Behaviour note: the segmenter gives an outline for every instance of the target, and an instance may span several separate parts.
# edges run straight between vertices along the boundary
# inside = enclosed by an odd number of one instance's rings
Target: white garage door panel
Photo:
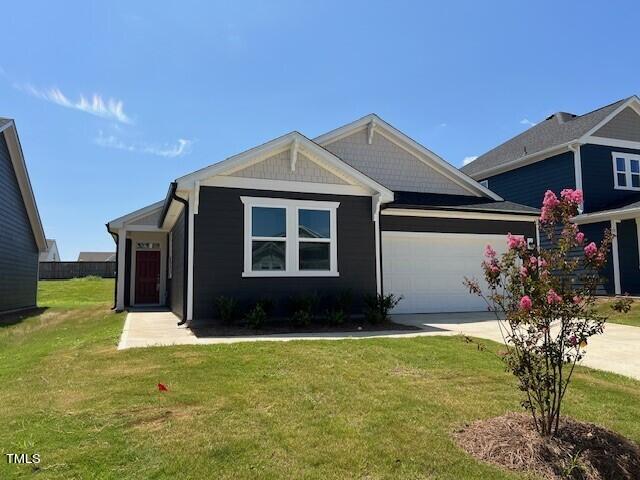
[[[499,254],[506,250],[506,235],[482,235],[400,232],[382,232],[383,279],[385,292],[405,297],[392,313],[423,313],[479,311],[486,310],[486,303],[480,298],[469,293],[463,282],[465,276],[481,280],[483,275],[481,264],[484,257],[485,246],[490,243]]]

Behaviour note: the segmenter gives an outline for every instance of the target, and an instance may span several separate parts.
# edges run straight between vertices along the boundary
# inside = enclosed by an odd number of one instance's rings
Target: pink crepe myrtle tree
[[[541,230],[549,240],[548,247],[528,248],[523,238],[509,234],[507,238],[508,251],[499,257],[489,244],[485,250],[485,260],[482,266],[487,287],[483,289],[476,279],[465,278],[465,284],[473,294],[479,295],[487,302],[488,308],[496,314],[507,350],[504,359],[508,369],[517,377],[519,388],[524,394],[523,407],[530,412],[538,432],[544,436],[554,436],[558,430],[561,408],[576,364],[584,357],[589,338],[603,332],[605,317],[597,313],[595,302],[596,291],[603,280],[599,273],[606,262],[612,236],[607,230],[600,245],[589,241],[571,220],[578,212],[578,206],[582,201],[582,192],[578,190],[564,189],[559,198],[550,190],[545,193],[540,219]]]

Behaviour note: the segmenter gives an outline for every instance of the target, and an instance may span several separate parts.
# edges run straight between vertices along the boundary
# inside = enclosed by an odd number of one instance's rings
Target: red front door
[[[160,251],[136,251],[136,268],[135,273],[136,277],[135,290],[135,304],[159,304],[160,274]]]

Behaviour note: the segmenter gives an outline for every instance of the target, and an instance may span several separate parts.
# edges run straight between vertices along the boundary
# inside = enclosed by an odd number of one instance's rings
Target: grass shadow
[[[26,320],[40,315],[44,313],[49,307],[34,307],[34,308],[23,310],[16,312],[12,312],[4,314],[0,314],[0,328],[5,328],[11,326],[16,325]]]

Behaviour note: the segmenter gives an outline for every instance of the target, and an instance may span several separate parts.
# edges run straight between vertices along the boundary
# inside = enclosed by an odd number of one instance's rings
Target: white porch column
[[[617,220],[611,220],[611,226],[610,230],[613,235],[612,246],[613,267],[614,273],[614,280],[615,294],[620,296],[621,292],[620,267],[619,262],[619,253],[617,233]]]
[[[187,290],[187,316],[186,321],[191,321],[193,318],[193,305],[194,283],[194,236],[194,209],[196,194],[194,191],[190,191],[188,198],[188,218],[186,219],[188,222],[188,240],[187,244],[188,252],[188,267]]]
[[[117,292],[116,305],[116,310],[120,311],[124,310],[125,286],[125,269],[126,247],[126,242],[127,232],[125,229],[121,229],[119,233],[118,242],[118,259],[117,257],[118,265]]]

